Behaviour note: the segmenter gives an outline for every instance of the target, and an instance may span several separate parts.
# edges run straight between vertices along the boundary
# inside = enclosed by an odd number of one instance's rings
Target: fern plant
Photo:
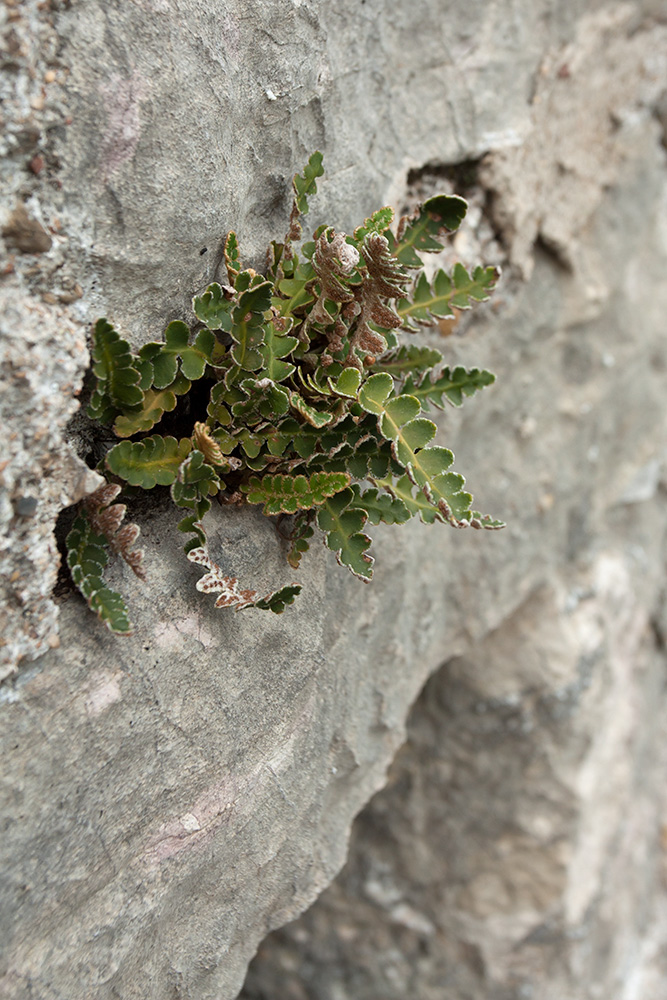
[[[444,238],[458,228],[468,208],[463,198],[447,195],[431,197],[393,230],[394,210],[381,207],[350,235],[322,225],[304,242],[301,223],[323,170],[319,151],[293,180],[294,199],[286,238],[270,244],[264,275],[242,265],[236,233],[227,235],[224,252],[228,284],[214,283],[192,301],[199,328],[195,336],[181,320],[170,323],[161,342],[146,343],[136,355],[106,319],[98,320],[93,335],[93,371],[96,383],[88,409],[90,418],[112,426],[119,442],[109,449],[103,464],[113,484],[103,488],[103,503],[87,501],[68,538],[69,562],[75,582],[110,629],[125,634],[130,628],[125,604],[101,582],[108,547],[129,556],[100,521],[100,513],[119,492],[119,483],[148,490],[169,485],[173,502],[184,514],[179,524],[188,558],[207,572],[196,584],[200,591],[219,594],[215,606],[283,611],[301,589],[297,583],[262,597],[224,574],[208,553],[204,519],[215,496],[223,503],[260,505],[266,515],[288,519],[289,564],[296,569],[317,528],[339,562],[366,583],[374,575],[368,524],[401,524],[414,516],[459,527],[498,529],[503,523],[474,510],[462,476],[452,469],[453,452],[433,443],[437,427],[427,414],[448,402],[456,406],[495,380],[490,371],[447,366],[441,352],[409,341],[414,330],[488,298],[498,279],[498,269],[478,267],[470,274],[458,263],[450,276],[442,268],[428,281],[420,254],[440,252]],[[164,415],[175,410],[196,381],[201,383],[196,398],[207,402],[181,438],[159,433]]]

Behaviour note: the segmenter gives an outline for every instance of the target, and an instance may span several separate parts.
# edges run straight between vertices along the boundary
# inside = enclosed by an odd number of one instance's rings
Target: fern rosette
[[[456,230],[466,214],[466,201],[450,194],[430,198],[393,230],[394,211],[389,206],[376,211],[351,236],[322,225],[309,241],[301,242],[303,217],[323,171],[321,154],[316,152],[293,182],[294,199],[286,238],[270,245],[265,276],[243,266],[237,235],[230,232],[223,247],[228,283],[214,282],[192,301],[199,327],[194,336],[181,319],[168,324],[163,341],[146,344],[137,355],[105,319],[98,322],[93,337],[95,387],[88,414],[111,425],[120,441],[106,454],[105,469],[121,483],[147,490],[169,486],[172,502],[186,512],[178,527],[188,536],[185,546],[189,559],[206,571],[197,589],[218,594],[215,606],[283,611],[301,589],[294,584],[262,597],[223,572],[208,553],[204,520],[215,497],[225,504],[260,504],[265,515],[275,517],[289,545],[288,562],[296,569],[318,528],[339,562],[366,583],[374,576],[368,525],[404,523],[414,516],[459,527],[496,528],[503,525],[474,511],[463,477],[452,469],[453,452],[434,443],[437,428],[428,412],[449,403],[456,406],[495,380],[489,371],[447,365],[440,350],[400,338],[489,297],[499,275],[495,268],[438,270],[430,282],[423,272],[422,254],[439,252],[447,235]],[[72,568],[88,601],[104,566],[97,553],[87,578],[80,568],[100,540],[78,523],[72,539]],[[109,605],[107,624],[112,617],[123,631],[123,616]],[[159,432],[166,423],[179,434]]]

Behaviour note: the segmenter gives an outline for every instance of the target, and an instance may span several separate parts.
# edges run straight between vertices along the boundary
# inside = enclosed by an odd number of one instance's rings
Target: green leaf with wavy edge
[[[141,374],[135,365],[136,359],[132,354],[129,345],[106,319],[102,318],[97,321],[93,332],[92,347],[93,371],[97,382],[88,407],[88,415],[93,419],[106,423],[110,422],[119,411],[131,410],[141,405],[144,395],[140,386]]]
[[[310,546],[310,541],[313,537],[314,531],[312,524],[312,512],[308,511],[304,512],[298,512],[294,518],[294,522],[289,536],[289,547],[287,555],[287,562],[295,569],[299,568],[301,559]]]
[[[351,488],[354,495],[351,506],[365,511],[371,524],[376,525],[381,522],[389,524],[402,524],[408,521],[412,515],[400,498],[393,496],[387,492],[380,493],[377,488],[368,488],[362,492],[358,484],[353,484]]]
[[[264,322],[264,313],[270,308],[273,285],[259,276],[253,276],[246,271],[240,273],[237,279],[237,290],[242,289],[232,313],[232,324],[229,332],[234,342],[231,352],[232,361],[241,369],[252,372],[262,368],[263,360],[260,348],[264,341],[266,333],[266,326]]]
[[[324,155],[317,150],[310,157],[304,169],[302,174],[294,174],[293,185],[295,196],[295,203],[299,214],[306,215],[308,211],[308,203],[307,198],[317,192],[316,179],[323,175],[324,171],[322,163]]]
[[[232,424],[232,418],[228,406],[228,400],[227,398],[229,391],[224,382],[218,382],[213,387],[210,394],[207,410],[208,421],[211,426],[217,424],[226,427]]]
[[[233,292],[231,288],[223,288],[218,282],[211,283],[201,296],[195,296],[192,300],[193,310],[197,318],[211,330],[222,330],[228,333],[231,329],[232,320]]]
[[[471,308],[473,302],[487,301],[496,286],[501,271],[494,267],[476,267],[471,276],[462,264],[458,263],[454,267],[451,279],[442,268],[438,270],[431,285],[423,272],[413,287],[411,300],[404,298],[399,301],[397,311],[406,329],[418,329],[418,324],[429,325],[438,319],[454,315],[452,306],[462,310]]]
[[[66,539],[67,561],[73,581],[90,607],[111,631],[120,635],[128,635],[133,633],[126,604],[120,594],[110,589],[103,580],[103,575],[108,559],[108,542],[104,535],[94,532],[85,514],[80,513],[76,518]]]
[[[259,275],[246,271],[240,273],[237,279],[237,292],[240,287],[242,290],[234,310],[235,316],[250,313],[262,315],[270,308],[273,289],[272,283]]]
[[[459,528],[470,522],[472,496],[461,489],[464,483],[463,477],[448,471],[453,459],[452,451],[438,446],[427,447],[437,431],[433,421],[417,416],[421,411],[421,403],[413,396],[401,394],[388,399],[387,380],[393,381],[388,374],[379,373],[370,377],[360,393],[360,404],[378,416],[379,428],[384,437],[391,441],[394,459],[403,466],[412,482],[421,488],[427,500],[435,506],[449,523]],[[366,387],[370,387],[366,406],[363,396]]]
[[[293,276],[284,278],[278,282],[277,289],[281,297],[273,299],[273,303],[282,316],[293,315],[315,301],[316,296],[313,289],[313,283],[317,277],[310,262],[305,261],[298,264]]]
[[[170,412],[175,409],[178,395],[186,394],[191,389],[191,382],[179,372],[173,383],[163,390],[149,389],[145,392],[141,410],[136,411],[130,414],[118,416],[114,424],[114,433],[121,438],[127,438],[139,433],[148,431],[160,421],[165,412]]]
[[[171,495],[174,503],[178,506],[192,509],[196,509],[198,501],[215,495],[223,485],[213,466],[207,463],[204,454],[200,451],[193,448],[179,467],[176,480],[171,485]]]
[[[458,196],[436,195],[423,203],[415,214],[400,225],[398,239],[390,239],[390,245],[395,255],[403,265],[414,268],[423,267],[417,252],[439,252],[444,246],[440,238],[443,232],[450,233],[457,230],[467,212],[467,202]]]
[[[294,584],[292,585],[287,585],[259,600],[254,603],[253,607],[259,610],[267,610],[277,614],[282,614],[287,606],[293,604],[295,599],[300,593],[302,589],[301,585]]]
[[[308,462],[308,466],[318,466],[327,471],[344,471],[349,473],[354,479],[363,480],[369,476],[378,477],[386,476],[393,467],[393,462],[390,442],[378,440],[377,431],[373,437],[363,437],[360,441],[350,443],[344,442],[331,449],[330,458],[316,452]]]
[[[106,464],[109,470],[134,486],[140,486],[145,489],[150,489],[157,485],[171,485],[176,479],[180,465],[191,449],[191,442],[187,437],[178,441],[173,437],[165,437],[155,435],[138,442],[124,441],[113,447],[106,456]]]
[[[332,392],[339,396],[356,400],[362,379],[362,373],[355,367],[345,367],[335,380],[327,379]]]
[[[297,392],[291,391],[289,394],[290,406],[297,412],[312,426],[318,429],[321,429],[334,421],[334,414],[324,411],[320,411],[306,402]]]
[[[205,500],[201,500],[196,509],[181,520],[177,526],[178,530],[185,534],[189,534],[193,536],[184,543],[184,551],[187,554],[194,549],[205,545],[207,541],[207,537],[205,533],[201,519],[210,508],[210,501]]]
[[[371,544],[371,538],[361,531],[367,520],[367,511],[351,506],[355,497],[353,489],[349,488],[338,493],[327,501],[317,513],[317,524],[325,534],[326,544],[335,554],[339,564],[347,567],[353,574],[366,582],[370,581],[373,575],[373,558],[366,553]]]
[[[307,458],[314,454],[322,439],[322,430],[308,425],[303,425],[293,418],[289,417],[262,432],[270,454],[277,457],[282,456],[290,445],[299,457]]]
[[[378,373],[370,376],[361,388],[359,395],[359,403],[365,411],[380,416],[383,412],[385,402],[393,391],[394,385],[394,381],[390,374],[386,373]]]
[[[263,436],[254,432],[248,428],[242,427],[234,436],[237,444],[240,444],[248,459],[255,459],[259,455],[265,440]],[[219,440],[218,435],[214,435],[215,439]]]
[[[349,485],[350,477],[344,473],[313,472],[309,477],[301,474],[295,476],[280,474],[270,475],[261,477],[252,476],[247,483],[241,485],[241,490],[247,494],[247,502],[253,504],[264,504],[263,514],[270,515],[282,513],[295,514],[299,509],[308,510],[321,505],[328,498],[343,490]]]
[[[183,321],[173,321],[166,327],[164,344],[153,342],[144,346],[141,353],[143,357],[151,361],[153,368],[153,384],[156,389],[165,389],[173,383],[178,373],[178,363],[180,358],[180,369],[184,377],[192,381],[200,379],[203,375],[207,364],[211,362],[216,339],[209,329],[201,330],[197,335],[193,344],[189,345],[190,333],[189,327]]]
[[[396,350],[389,352],[372,366],[372,372],[387,372],[396,378],[412,373],[413,374],[432,369],[444,360],[440,351],[423,346],[411,344],[402,346]]]
[[[247,395],[231,404],[232,416],[245,421],[249,425],[257,424],[265,420],[274,420],[284,415],[288,412],[290,404],[288,393],[269,378],[247,379],[240,383],[240,389]]]
[[[470,397],[483,388],[495,383],[495,375],[488,371],[475,368],[467,370],[461,365],[452,370],[447,366],[438,373],[426,372],[415,381],[413,375],[409,375],[401,391],[418,398],[424,410],[430,404],[438,408],[443,408],[445,398],[456,407],[461,406],[465,397]]]
[[[291,354],[298,342],[297,337],[287,336],[285,331],[277,331],[274,321],[266,325],[266,329],[263,342],[259,349],[262,359],[262,375],[276,383],[282,382],[295,372],[295,366],[289,362],[283,360]]]

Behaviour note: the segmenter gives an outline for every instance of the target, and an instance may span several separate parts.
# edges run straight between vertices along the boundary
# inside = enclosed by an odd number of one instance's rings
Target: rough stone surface
[[[225,3],[224,12],[199,0],[63,3],[4,3],[5,76],[11,85],[7,202],[3,209],[8,309],[29,345],[26,379],[16,381],[16,337],[8,338],[8,433],[17,431],[6,552],[19,563],[35,547],[43,578],[33,571],[30,605],[49,620],[38,638],[11,632],[20,669],[0,689],[3,833],[0,988],[1,997],[231,1000],[241,988],[247,963],[265,934],[297,916],[329,884],[344,861],[351,819],[385,782],[386,768],[403,739],[407,711],[429,675],[445,662],[411,719],[412,742],[397,761],[389,787],[361,820],[348,872],[298,926],[264,946],[245,989],[250,997],[346,998],[542,998],[647,1000],[667,986],[660,936],[667,920],[659,875],[664,735],[664,399],[667,230],[664,144],[665,8],[661,3],[521,2],[435,3]],[[442,421],[442,441],[453,446],[481,507],[508,519],[508,530],[491,536],[413,525],[377,533],[378,569],[373,587],[363,588],[317,548],[300,573],[307,597],[281,617],[219,613],[193,589],[198,571],[182,558],[175,517],[159,496],[138,508],[150,579],[141,589],[120,566],[115,583],[129,596],[138,628],[130,639],[112,639],[73,593],[60,596],[60,647],[31,662],[54,619],[46,600],[56,561],[51,532],[58,508],[81,495],[61,434],[83,375],[85,322],[105,313],[137,344],[156,337],[169,319],[188,317],[189,296],[217,274],[223,235],[233,225],[252,260],[284,229],[289,178],[314,148],[323,148],[328,174],[312,218],[348,229],[381,203],[407,198],[408,171],[429,166],[413,183],[453,182],[446,167],[485,158],[471,181],[476,223],[457,239],[461,257],[480,248],[510,264],[503,288],[461,338],[428,334],[457,361],[491,367],[498,385]],[[211,525],[220,564],[259,587],[290,581],[272,525],[255,513],[220,510]],[[43,458],[33,439],[46,421],[54,487],[43,510]],[[32,406],[57,328],[59,366],[42,404]]]
[[[57,162],[52,151],[52,132],[63,127],[68,115],[62,100],[62,84],[67,74],[58,57],[58,37],[44,4],[28,3],[21,6],[4,3],[0,9],[2,124],[0,139],[0,176],[3,198],[0,209],[0,404],[4,441],[0,462],[0,680],[14,672],[20,659],[39,655],[58,643],[57,608],[51,598],[60,560],[53,532],[59,512],[92,490],[100,479],[80,460],[65,439],[65,425],[78,407],[76,398],[89,362],[85,329],[71,306],[82,295],[74,276],[68,237],[59,216],[63,201],[56,177]]]

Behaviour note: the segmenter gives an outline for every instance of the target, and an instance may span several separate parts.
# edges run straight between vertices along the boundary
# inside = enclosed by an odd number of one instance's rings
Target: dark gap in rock
[[[71,528],[78,511],[78,504],[62,509],[58,516],[54,530],[54,535],[60,557],[60,564],[56,582],[51,595],[54,599],[62,599],[79,592],[72,580],[67,563],[67,556],[66,539]]]
[[[465,192],[474,189],[478,184],[478,173],[482,157],[468,159],[455,164],[428,163],[419,168],[413,168],[408,172],[407,181],[408,188],[415,186],[425,179],[438,178],[443,178],[450,181],[457,193],[465,197]]]
[[[572,274],[572,267],[569,261],[565,259],[559,247],[554,244],[545,238],[542,234],[538,234],[535,244],[535,250],[540,251],[562,272],[568,274]]]

